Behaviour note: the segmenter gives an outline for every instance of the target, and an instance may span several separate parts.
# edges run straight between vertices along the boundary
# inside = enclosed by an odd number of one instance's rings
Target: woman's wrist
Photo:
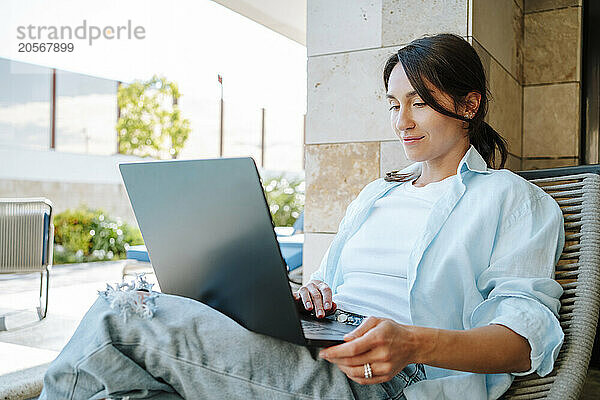
[[[412,363],[430,364],[437,349],[440,335],[440,329],[412,326],[411,325],[410,330],[412,332],[410,341],[413,352]]]

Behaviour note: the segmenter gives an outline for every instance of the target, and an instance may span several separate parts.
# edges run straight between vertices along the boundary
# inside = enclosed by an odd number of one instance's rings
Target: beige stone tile
[[[526,13],[534,11],[540,11],[572,6],[582,6],[582,0],[525,0],[524,5],[524,9]]]
[[[562,159],[523,159],[523,170],[527,170],[544,169],[561,167],[568,166],[574,166],[579,165],[579,158],[566,158]]]
[[[391,140],[395,137],[390,124],[390,119],[383,81],[383,69],[387,58],[395,52],[390,49],[377,49],[313,57],[309,57],[308,68],[306,144]]]
[[[327,249],[335,237],[335,234],[315,233],[305,233],[303,249],[303,283],[307,283],[311,274],[317,270]]]
[[[467,36],[467,0],[426,0],[416,1],[394,0],[383,0],[382,38],[383,46],[389,46],[405,44],[426,34],[432,34],[449,32],[463,36]]]
[[[472,31],[472,36],[518,81],[521,82],[522,48],[523,41],[522,32],[522,9],[512,0],[499,0],[495,1],[481,0],[472,0],[473,5],[471,18],[473,26]]]
[[[323,54],[348,51],[368,48],[381,47],[382,15],[382,0],[357,0],[350,2],[346,0],[308,0],[307,5],[307,52],[309,56]]]
[[[492,96],[489,105],[487,119],[488,124],[498,132],[508,143],[508,151],[517,156],[521,156],[522,140],[522,87],[514,78],[493,59],[491,59],[489,67],[488,84]]]
[[[551,83],[569,81],[580,81],[581,8],[577,7],[529,14],[524,15],[524,58],[523,71],[525,84]]]
[[[347,207],[365,185],[379,177],[379,142],[306,145],[306,189],[305,212],[305,232],[332,233],[337,232],[339,224],[345,213]]]
[[[468,39],[471,44],[476,51],[482,63],[484,69],[485,75],[489,83],[490,69],[490,65],[492,58],[488,52],[476,39],[471,36]]]
[[[577,157],[579,152],[580,114],[579,83],[560,84],[524,87],[523,157],[553,157],[564,156]]]
[[[386,172],[389,172],[393,170],[400,170],[408,166],[414,162],[411,160],[407,159],[402,143],[398,140],[393,141],[385,141],[380,143],[380,177],[384,177]]]
[[[523,10],[524,8],[524,0],[515,0],[515,2],[520,9]]]
[[[522,159],[511,154],[508,154],[508,157],[504,168],[510,170],[514,172],[519,171],[522,169]],[[499,155],[497,159],[499,160]]]

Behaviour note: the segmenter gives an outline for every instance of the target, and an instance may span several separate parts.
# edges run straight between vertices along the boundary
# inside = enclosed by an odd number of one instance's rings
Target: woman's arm
[[[492,325],[461,331],[429,328],[401,325],[389,319],[370,317],[354,331],[344,337],[347,342],[321,351],[320,356],[337,365],[351,379],[361,384],[371,384],[389,381],[408,364],[419,363],[442,368],[479,373],[500,373],[528,371],[530,367],[530,347],[528,341],[508,328],[501,325]],[[370,363],[374,378],[364,379],[364,363]]]
[[[413,327],[415,338],[415,362],[441,368],[479,373],[492,373],[522,372],[529,371],[531,364],[530,355],[531,347],[526,339],[503,325],[490,325],[468,330],[448,330],[417,327]]]

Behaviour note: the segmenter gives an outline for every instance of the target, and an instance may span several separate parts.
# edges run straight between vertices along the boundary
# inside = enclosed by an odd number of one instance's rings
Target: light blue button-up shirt
[[[544,377],[551,372],[564,338],[558,319],[562,289],[554,279],[554,269],[564,246],[564,219],[558,204],[540,188],[508,170],[490,170],[481,156],[472,145],[458,165],[457,176],[448,192],[435,203],[424,230],[410,254],[408,268],[409,308],[414,325],[444,329],[463,330],[494,324],[503,324],[528,340],[531,347],[531,369],[525,373],[477,374],[425,366],[427,380],[415,383],[404,390],[407,399],[496,399],[510,387],[515,375],[524,375],[535,372]],[[368,184],[350,204],[335,236],[318,269],[310,278],[324,280],[334,291],[345,280],[338,262],[343,246],[367,218],[374,202],[400,183],[386,181],[381,178]],[[406,173],[420,173],[421,163],[415,163],[400,172]],[[402,223],[402,220],[390,220],[389,224]]]

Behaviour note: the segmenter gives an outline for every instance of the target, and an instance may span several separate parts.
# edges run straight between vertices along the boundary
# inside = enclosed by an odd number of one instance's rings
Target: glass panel
[[[113,154],[117,152],[117,138],[116,134],[117,112],[117,81],[57,70],[56,85],[56,151],[97,154]]]
[[[195,96],[194,93],[184,92],[178,102],[181,112],[181,117],[190,120],[190,126],[192,130],[179,157],[180,159],[193,158],[213,158],[219,156],[219,145],[220,103],[219,99]]]
[[[253,157],[257,166],[261,167],[261,110],[256,108],[248,108],[242,103],[225,102],[224,109],[224,140],[223,157],[236,157],[249,156]]]
[[[265,139],[266,145],[265,164],[265,168],[270,170],[285,171],[302,171],[303,154],[304,144],[303,145],[304,116],[300,113],[294,110],[270,108],[266,110],[265,121],[266,128]]]
[[[52,69],[0,58],[0,146],[25,148],[30,149],[48,149],[50,145],[51,99]]]

